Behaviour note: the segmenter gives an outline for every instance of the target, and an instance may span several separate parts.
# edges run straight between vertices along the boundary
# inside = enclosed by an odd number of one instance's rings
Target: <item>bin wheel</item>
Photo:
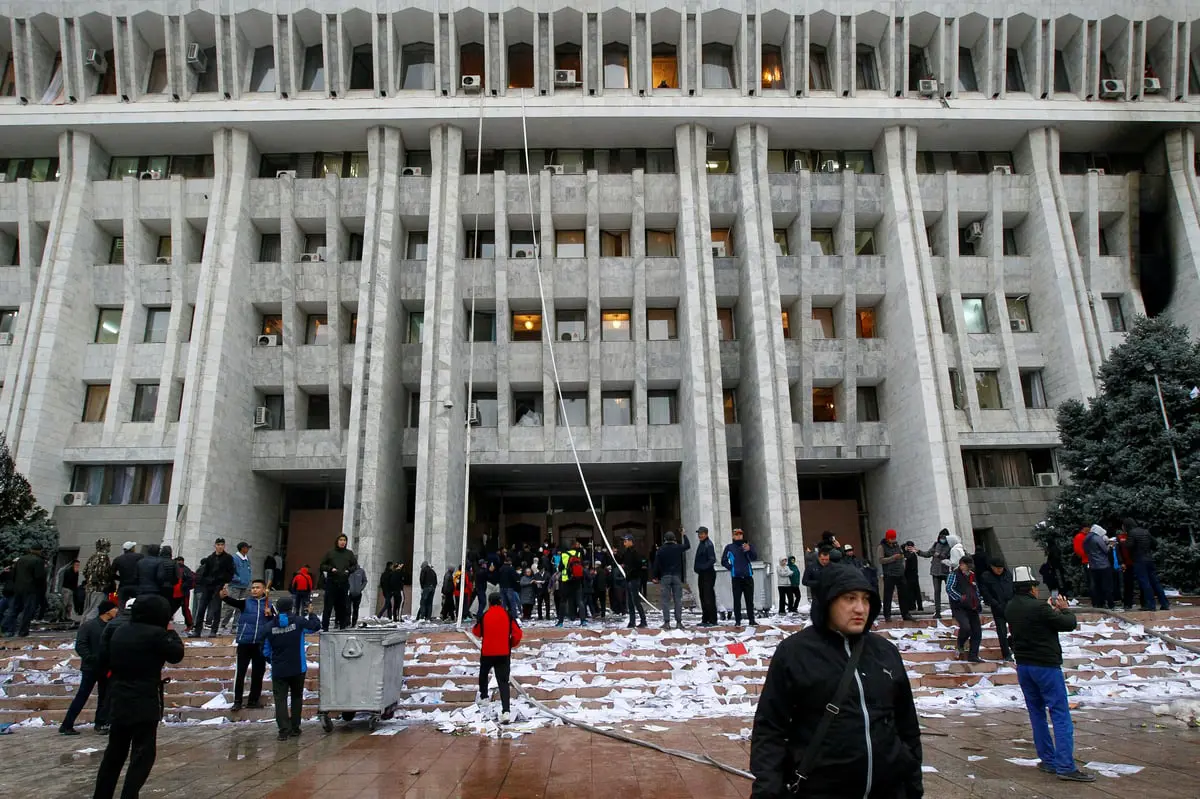
[[[345,722],[351,722],[355,717],[356,713],[353,711],[344,711],[341,715],[342,720]]]
[[[370,731],[374,731],[378,728],[379,715],[372,714],[368,720],[368,728]]]
[[[327,713],[321,713],[319,717],[322,727],[325,733],[330,733],[333,729],[333,724]]]
[[[387,709],[381,714],[381,718],[386,721],[394,718],[396,708],[393,706]]]

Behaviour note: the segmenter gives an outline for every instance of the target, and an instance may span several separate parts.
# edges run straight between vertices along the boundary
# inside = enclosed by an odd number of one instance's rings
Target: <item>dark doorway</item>
[[[542,528],[532,524],[524,523],[516,523],[508,526],[505,531],[505,545],[511,550],[518,548],[528,543],[532,548],[536,548],[540,543]]]

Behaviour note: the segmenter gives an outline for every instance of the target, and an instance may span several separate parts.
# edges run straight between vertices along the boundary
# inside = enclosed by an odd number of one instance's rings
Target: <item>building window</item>
[[[949,378],[952,396],[953,408],[960,410],[966,410],[966,404],[964,392],[960,374],[958,370],[954,369],[949,369]]]
[[[118,342],[123,312],[121,308],[103,308],[99,310],[96,332],[94,342],[100,344],[114,344]]]
[[[497,395],[493,392],[478,392],[472,394],[471,401],[476,409],[476,424],[481,427],[492,428],[498,427],[498,404]]]
[[[632,394],[627,391],[610,391],[602,393],[601,397],[602,425],[607,426],[625,426],[633,424],[633,413]]]
[[[261,318],[261,324],[260,335],[272,335],[282,337],[283,333],[283,319],[281,314],[263,314]]]
[[[1120,297],[1107,297],[1103,299],[1108,312],[1110,323],[1110,329],[1114,332],[1126,332],[1127,328],[1122,308]]]
[[[725,341],[736,340],[733,309],[728,307],[719,307],[717,310],[717,321],[719,329],[719,339]]]
[[[554,61],[556,70],[562,70],[575,71],[577,80],[582,77],[581,58],[581,49],[578,44],[566,42],[555,47]]]
[[[412,344],[418,344],[423,342],[423,312],[412,311],[408,315],[407,338],[405,343]]]
[[[654,390],[647,393],[647,424],[652,425],[666,425],[678,423],[676,391],[672,390]]]
[[[0,76],[0,96],[9,97],[15,96],[15,68],[13,55],[9,54],[6,59],[2,76]],[[109,64],[113,63],[110,59]],[[109,72],[114,71],[110,69]]]
[[[275,430],[281,430],[285,429],[285,413],[284,398],[282,394],[268,394],[263,397],[264,405],[268,410],[268,429]]]
[[[855,230],[855,255],[870,256],[876,255],[874,236],[874,230]]]
[[[514,392],[512,404],[513,412],[513,426],[540,427],[544,425],[543,394],[539,392]]]
[[[348,344],[355,344],[357,340],[358,314],[356,313],[350,313],[348,323]]]
[[[434,70],[435,54],[434,44],[419,42],[405,45],[402,49],[402,56],[404,73],[402,86],[403,90],[433,90],[435,86]],[[373,88],[373,81],[366,88]],[[373,67],[371,72],[373,76]]]
[[[473,317],[474,325],[473,335],[475,342],[494,342],[496,339],[496,316],[494,312],[476,312]],[[467,340],[471,340],[472,332],[468,327],[467,336]]]
[[[465,257],[469,259],[495,259],[495,246],[494,231],[488,230],[471,231],[467,235]]]
[[[857,419],[861,422],[880,422],[880,417],[877,390],[875,386],[859,386],[857,390],[856,403]]]
[[[586,230],[563,230],[556,232],[556,250],[555,254],[557,258],[586,258]]]
[[[329,331],[328,316],[325,314],[309,314],[306,318],[305,345],[327,345]]]
[[[106,410],[110,392],[110,384],[93,384],[85,387],[85,402],[83,412],[82,422],[95,423],[105,422]]]
[[[645,174],[675,174],[675,167],[674,150],[669,148],[657,148],[645,150]]]
[[[786,89],[785,85],[782,54],[782,47],[775,45],[763,45],[761,54],[762,66],[762,89]]]
[[[207,69],[198,75],[196,81],[196,93],[215,93],[219,91],[219,80],[218,75],[216,46],[205,49],[203,52],[208,65]]]
[[[601,257],[626,257],[631,256],[629,231],[601,231],[600,235]]]
[[[1007,48],[1006,53],[1006,92],[1025,92],[1026,89],[1020,65],[1019,52],[1016,48]]]
[[[958,51],[958,92],[975,92],[979,91],[978,83],[976,77],[971,49],[967,47],[960,47]]]
[[[603,47],[604,71],[604,89],[629,89],[629,46],[618,42],[611,42]]]
[[[1015,256],[1019,255],[1015,233],[1015,229],[1011,228],[1003,228],[1003,255],[1008,256]]]
[[[323,52],[323,46],[319,44],[306,48],[302,76],[301,89],[307,91],[325,91],[325,70]]]
[[[1054,52],[1054,73],[1053,77],[1055,93],[1069,94],[1071,91],[1071,86],[1066,67],[1066,64],[1063,51],[1057,48]]]
[[[375,86],[373,55],[372,45],[368,44],[354,46],[352,54],[349,90],[373,90]]]
[[[908,91],[918,92],[920,88],[919,80],[933,78],[932,72],[929,68],[925,48],[913,45],[909,45]]]
[[[631,337],[630,311],[625,310],[616,311],[602,311],[602,341],[629,341]]]
[[[812,307],[812,339],[831,339],[836,338],[836,332],[833,308]]]
[[[1011,332],[1030,332],[1032,328],[1027,297],[1023,295],[1019,297],[1009,297],[1006,301]]]
[[[647,308],[647,339],[652,340],[674,340],[677,336],[677,327],[676,308]]]
[[[0,333],[7,334],[14,334],[19,315],[19,310],[15,309],[0,310]]]
[[[159,384],[155,383],[136,384],[131,421],[137,423],[154,422],[158,398]]]
[[[979,404],[982,410],[999,410],[1003,408],[997,371],[975,370],[975,379]]]
[[[150,464],[137,466],[115,465],[101,465],[75,466],[70,490],[86,493],[88,505],[167,504],[172,476],[172,464]]]
[[[541,341],[542,335],[542,319],[540,313],[512,313],[511,340],[515,342],[532,342]]]
[[[476,42],[464,43],[460,48],[460,78],[469,75],[479,76],[481,86],[486,84],[486,74],[485,51],[483,44]]]
[[[781,314],[782,334],[784,339],[790,339],[790,317],[788,311],[782,311]]]
[[[657,89],[679,89],[677,49],[674,44],[661,42],[653,45],[651,60],[651,77],[653,87]]]
[[[527,43],[516,43],[508,47],[508,64],[509,88],[534,88],[534,58],[532,45]]]
[[[1037,485],[1036,474],[1056,472],[1053,451],[1048,449],[1007,451],[1001,450],[964,450],[962,454],[967,488],[1004,488],[1029,487]]]
[[[588,411],[588,398],[586,392],[562,393],[557,423],[558,426],[585,427],[589,426]]]
[[[989,330],[984,298],[962,298],[965,326],[966,333],[987,334]]]
[[[109,264],[124,264],[124,240],[123,236],[114,236],[111,240],[108,261]]]
[[[420,423],[420,392],[413,391],[409,393],[407,427],[412,428],[418,428]]]
[[[718,43],[707,43],[702,46],[702,84],[705,89],[731,89],[736,87],[734,72],[733,47]]]
[[[144,336],[144,343],[162,343],[166,342],[170,312],[170,308],[149,308],[147,312],[147,318]]]
[[[21,178],[26,178],[33,182],[57,181],[59,174],[59,163],[57,158],[46,158],[24,159],[0,159],[0,180],[11,183]]]
[[[725,388],[722,395],[724,419],[725,424],[738,424],[736,388]]]
[[[276,89],[276,76],[275,55],[273,46],[258,47],[254,52],[249,91],[257,93],[273,93]]]
[[[556,314],[556,338],[561,341],[586,341],[587,323],[587,314],[585,310],[558,310]]]
[[[734,256],[733,243],[733,239],[730,229],[712,229],[710,232],[710,239],[712,243],[713,258],[722,258]]]
[[[860,43],[856,45],[856,89],[860,91],[867,90],[880,90],[880,83],[875,48],[869,45]]]
[[[808,82],[810,91],[832,91],[832,84],[828,56],[826,48],[820,45],[810,44],[809,49],[809,71]]]
[[[777,256],[782,257],[787,257],[789,253],[788,234],[786,229],[775,229],[773,237]]]
[[[407,234],[406,253],[406,258],[413,260],[425,260],[427,257],[428,241],[428,231],[412,231]]]
[[[158,236],[156,251],[156,261],[160,262],[171,263],[172,259],[172,240],[171,236]]]
[[[309,393],[307,397],[307,412],[305,429],[312,430],[325,430],[330,429],[330,403],[328,394],[315,394]]]
[[[812,248],[811,254],[829,256],[835,254],[835,247],[834,234],[832,229],[827,229],[813,228],[811,231],[811,240],[816,246]]]
[[[55,56],[50,77],[41,99],[41,104],[62,104],[65,97],[65,91],[62,64],[62,55],[59,51]]]
[[[1047,407],[1042,376],[1042,370],[1021,370],[1020,375],[1024,404],[1027,409],[1043,409]]]
[[[516,259],[533,259],[537,257],[537,241],[538,235],[536,231],[524,230],[511,230],[510,235],[510,250],[509,257]]]
[[[877,337],[876,318],[876,312],[874,307],[864,307],[856,309],[856,337],[860,339],[873,339]]]
[[[168,92],[168,75],[166,49],[155,50],[152,56],[146,90],[147,95],[161,94]]]
[[[706,167],[707,174],[728,174],[731,170],[731,163],[729,151],[725,149],[720,149],[710,148],[707,150]]]
[[[813,411],[812,416],[813,422],[837,422],[836,392],[833,387],[814,387],[812,391],[813,405]]]
[[[675,246],[675,232],[671,230],[648,230],[646,232],[646,257],[675,257],[676,253]]]

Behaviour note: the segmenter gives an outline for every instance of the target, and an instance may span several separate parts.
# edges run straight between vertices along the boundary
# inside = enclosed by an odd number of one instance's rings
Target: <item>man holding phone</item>
[[[732,531],[733,541],[725,547],[722,556],[722,564],[729,570],[732,587],[735,624],[740,625],[742,604],[744,598],[749,626],[755,626],[753,594],[754,586],[752,561],[757,560],[757,553],[750,543],[744,539],[744,531],[738,527]]]

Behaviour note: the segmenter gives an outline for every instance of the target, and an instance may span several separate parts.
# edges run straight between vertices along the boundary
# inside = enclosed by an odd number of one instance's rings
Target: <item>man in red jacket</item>
[[[519,625],[502,606],[500,594],[494,591],[488,597],[488,608],[473,628],[473,634],[480,639],[481,649],[479,680],[479,698],[476,704],[485,708],[489,700],[489,683],[490,673],[494,667],[499,688],[502,706],[500,721],[503,725],[510,721],[510,691],[509,680],[512,648],[521,643],[522,631]]]

